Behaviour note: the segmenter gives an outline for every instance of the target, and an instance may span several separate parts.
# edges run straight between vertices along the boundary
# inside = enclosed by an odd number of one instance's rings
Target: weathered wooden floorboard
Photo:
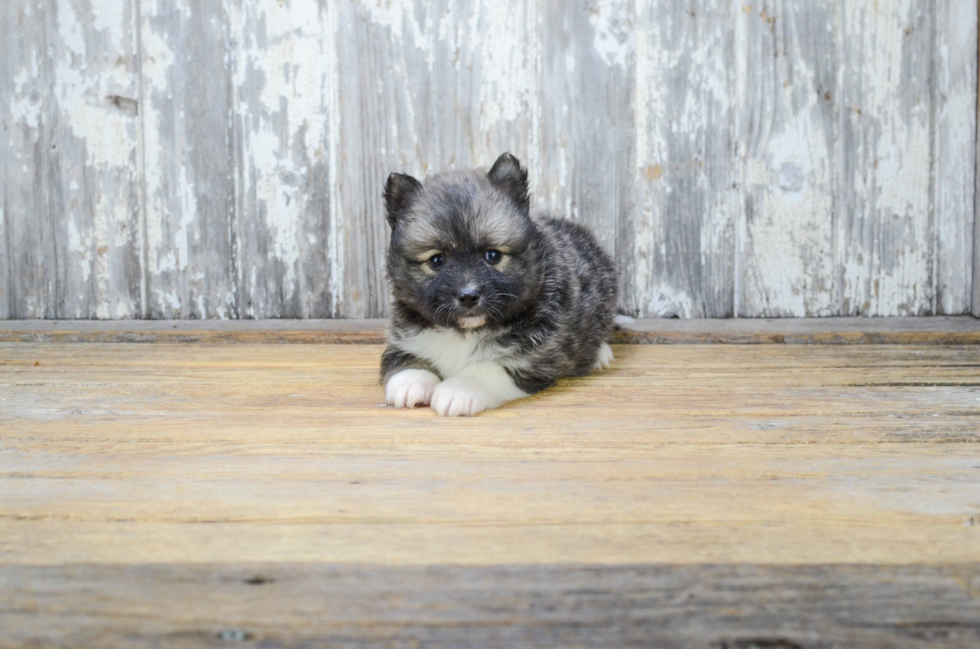
[[[741,566],[571,565],[468,567],[405,567],[259,563],[255,564],[164,564],[130,567],[114,565],[8,566],[0,569],[0,645],[7,649],[38,646],[207,647],[233,644],[285,647],[374,647],[447,646],[480,649],[526,647],[702,647],[722,649],[776,648],[781,649],[975,647],[980,641],[980,569],[975,563],[939,567],[826,565],[802,567]]]
[[[980,320],[967,316],[913,318],[721,319],[641,319],[614,331],[613,342],[620,344],[758,344],[762,343],[795,344],[914,344],[925,345],[980,344]],[[294,320],[172,320],[108,322],[92,320],[58,321],[21,320],[0,322],[0,342],[102,342],[315,343],[319,344],[352,343],[378,344],[384,342],[385,319],[334,319],[328,320],[298,319]]]
[[[439,419],[432,411],[386,409],[377,379],[380,345],[130,345],[0,344],[0,648],[103,646],[395,646],[798,647],[974,647],[980,639],[979,346],[615,346],[615,368],[571,381],[471,419]]]
[[[6,564],[296,561],[350,563],[481,565],[563,563],[946,564],[980,561],[976,534],[979,346],[616,346],[616,369],[571,381],[472,419],[440,419],[430,410],[400,411],[383,407],[378,345],[60,345],[47,343],[0,345],[0,561]]]

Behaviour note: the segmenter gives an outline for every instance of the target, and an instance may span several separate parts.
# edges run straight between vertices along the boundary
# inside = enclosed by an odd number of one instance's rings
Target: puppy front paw
[[[433,373],[426,370],[412,369],[406,369],[392,376],[386,384],[386,403],[397,408],[411,408],[428,405],[435,389],[440,381],[439,377]]]
[[[610,367],[614,359],[613,352],[608,343],[603,342],[599,348],[596,361],[594,365],[594,370],[607,369]]]
[[[434,390],[431,400],[431,407],[441,416],[472,416],[487,409],[489,405],[487,398],[479,387],[471,382],[459,377],[454,377],[440,383]]]

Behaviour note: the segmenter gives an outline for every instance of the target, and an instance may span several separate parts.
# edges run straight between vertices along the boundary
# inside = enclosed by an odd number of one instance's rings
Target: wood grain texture
[[[585,566],[401,567],[258,563],[226,565],[164,564],[134,567],[110,565],[8,566],[0,569],[0,641],[6,649],[37,646],[210,647],[241,641],[247,646],[304,647],[399,647],[422,646],[489,648],[536,647],[702,647],[736,649],[775,647],[784,649],[974,647],[980,640],[980,608],[976,596],[980,581],[976,563],[942,567],[825,565],[808,567],[732,566]]]
[[[137,172],[137,130],[138,58],[134,3],[129,0],[97,0],[82,4],[54,0],[42,2],[5,2],[0,10],[0,32],[3,41],[0,68],[0,124],[0,245],[0,318],[131,318],[139,315],[139,176]]]
[[[831,315],[837,311],[834,255],[835,249],[835,220],[843,215],[835,209],[836,180],[835,165],[839,142],[835,131],[838,73],[842,69],[837,30],[854,28],[836,23],[835,7],[841,3],[784,1],[754,4],[743,9],[737,23],[737,47],[739,51],[740,87],[739,145],[742,156],[743,208],[739,231],[737,315],[769,316]]]
[[[637,157],[634,176],[638,187],[632,238],[636,241],[631,264],[624,269],[631,278],[625,286],[626,309],[656,317],[729,317],[734,314],[736,227],[739,211],[739,168],[736,152],[736,80],[734,32],[736,5],[732,3],[659,1],[637,4],[635,116]]]
[[[240,294],[237,314],[244,318],[321,318],[339,315],[341,270],[338,239],[343,236],[338,207],[339,126],[337,42],[338,38],[337,3],[309,0],[267,4],[237,0],[226,4],[232,31],[232,94],[235,102],[233,132],[236,148],[236,267]]]
[[[336,116],[331,99],[336,95],[335,10],[313,0],[267,5],[231,0],[215,3],[186,0],[143,0],[142,21],[148,211],[146,238],[148,318],[230,318],[329,317],[338,315],[336,185],[333,181]]]
[[[743,6],[736,20],[739,79],[739,150],[742,157],[742,211],[739,228],[737,316],[775,316],[830,315],[836,312],[833,256],[835,211],[834,206],[835,181],[834,164],[837,145],[834,129],[839,62],[836,44],[835,9],[840,3],[785,0]]]
[[[344,292],[342,313],[349,317],[375,317],[387,313],[389,297],[384,280],[383,262],[389,235],[381,195],[387,174],[396,171],[421,177],[447,168],[489,167],[501,152],[509,150],[528,162],[534,124],[536,61],[531,47],[535,22],[526,0],[491,2],[480,0],[404,0],[390,3],[342,2],[340,6],[339,55],[340,108],[343,127],[340,156],[345,161],[339,175],[345,226]]]
[[[936,22],[931,87],[935,116],[933,153],[935,160],[932,192],[936,223],[935,280],[935,304],[932,312],[939,314],[960,314],[970,311],[972,284],[961,280],[972,272],[975,243],[973,227],[968,215],[975,209],[975,187],[977,171],[976,147],[977,133],[978,85],[977,80],[980,69],[978,65],[978,13],[973,3],[944,0],[935,5]]]
[[[744,319],[642,319],[615,331],[612,338],[613,344],[829,344],[980,345],[980,321],[968,316],[871,319],[859,317],[844,318]],[[328,320],[303,319],[299,320],[183,321],[146,320],[126,321],[55,321],[21,320],[0,323],[0,342],[58,342],[221,343],[382,344],[385,339],[385,320],[332,319]]]
[[[8,344],[0,347],[0,563],[13,564],[300,561],[424,565],[707,563],[936,565],[980,561],[980,544],[976,543],[978,426],[980,347],[856,346],[616,346],[617,369],[578,379],[470,420],[439,419],[430,410],[402,411],[386,408],[377,378],[380,345],[108,345]]]
[[[849,315],[918,315],[935,312],[937,289],[935,284],[936,246],[941,209],[930,210],[934,181],[931,169],[935,98],[931,93],[933,66],[932,45],[936,28],[936,12],[931,2],[901,0],[872,6],[850,2],[840,16],[843,25],[841,52],[844,74],[840,91],[839,216],[839,296]]]
[[[764,3],[744,12],[741,42],[749,44],[744,76],[746,107],[741,129],[745,152],[743,252],[740,258],[740,314],[753,316],[850,315],[918,315],[930,313],[965,313],[968,300],[961,279],[970,265],[972,243],[969,229],[975,157],[968,142],[975,141],[976,57],[976,14],[963,4],[892,1],[875,3]]]
[[[587,224],[597,235],[602,245],[619,262],[620,288],[624,303],[633,303],[635,277],[632,238],[636,185],[635,154],[636,136],[632,100],[637,81],[635,77],[634,50],[637,29],[634,4],[625,0],[608,0],[570,5],[560,0],[549,0],[541,4],[539,22],[535,36],[541,57],[537,101],[539,114],[533,115],[539,121],[536,148],[527,161],[538,168],[532,177],[538,202],[546,212]]]
[[[214,646],[237,640],[263,646],[637,646],[782,647],[973,647],[980,636],[980,492],[978,485],[980,346],[617,346],[614,369],[576,380],[469,420],[438,419],[430,410],[400,411],[382,407],[377,377],[380,345],[64,345],[0,343],[0,646]]]
[[[388,300],[382,262],[388,237],[379,194],[389,171],[425,174],[456,167],[486,166],[507,149],[526,162],[537,207],[590,224],[621,266],[621,308],[642,316],[728,317],[967,314],[975,301],[976,237],[977,13],[971,2],[883,0],[876,3],[785,0],[727,4],[665,0],[609,0],[572,4],[547,0],[394,0],[285,0],[281,2],[174,0],[13,0],[0,15],[4,44],[0,208],[0,318],[357,318],[385,316]]]
[[[973,249],[972,302],[972,315],[980,319],[980,46],[978,46],[978,81],[977,85],[978,89],[977,137],[976,164],[975,207],[974,216]],[[980,2],[978,2],[978,14],[980,14]]]
[[[229,120],[234,101],[228,67],[232,35],[223,3],[186,0],[141,0],[142,80],[145,179],[146,187],[145,268],[146,316],[154,318],[182,318],[233,317],[237,315],[237,275],[235,269],[235,153]]]

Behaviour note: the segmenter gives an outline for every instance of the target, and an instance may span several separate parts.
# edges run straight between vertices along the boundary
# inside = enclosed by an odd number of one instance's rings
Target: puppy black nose
[[[473,288],[464,288],[458,294],[457,299],[461,306],[467,308],[471,308],[477,305],[480,299],[480,294],[478,290]]]

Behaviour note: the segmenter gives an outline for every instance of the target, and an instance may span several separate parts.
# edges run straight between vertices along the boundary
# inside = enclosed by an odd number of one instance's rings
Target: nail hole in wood
[[[234,628],[230,628],[228,629],[224,629],[218,632],[217,636],[219,640],[226,642],[241,642],[252,639],[252,635],[244,629]]]

